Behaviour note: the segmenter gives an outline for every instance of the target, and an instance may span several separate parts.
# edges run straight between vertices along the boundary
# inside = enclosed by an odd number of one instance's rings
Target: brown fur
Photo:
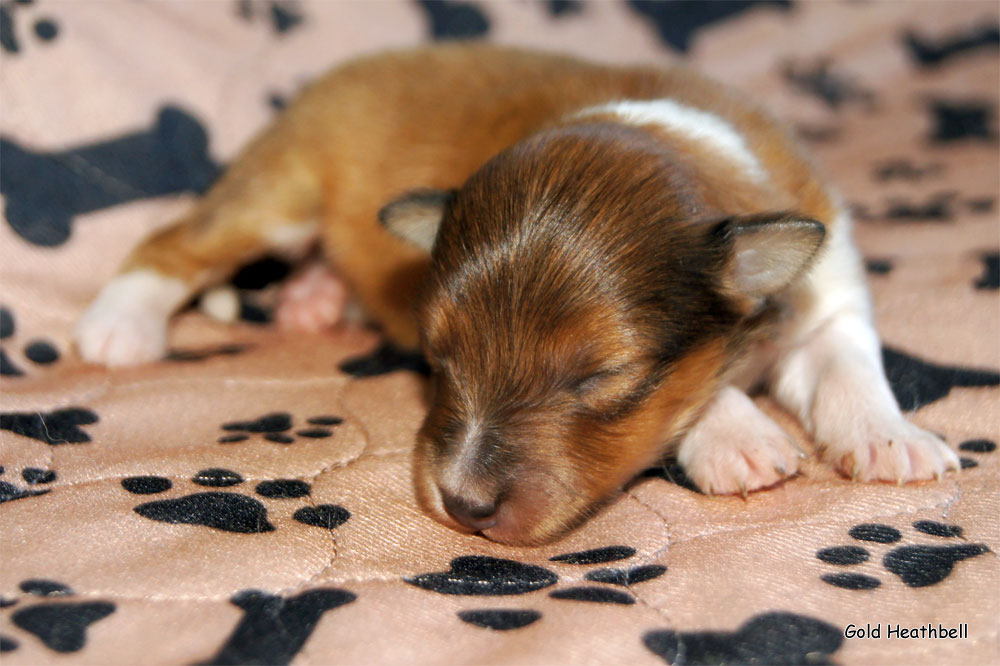
[[[429,283],[419,312],[425,351],[435,371],[436,394],[417,449],[419,494],[427,509],[446,518],[433,487],[487,504],[497,496],[519,522],[485,530],[491,538],[520,543],[537,543],[570,526],[663,452],[665,443],[682,434],[712,394],[726,367],[744,346],[747,321],[755,331],[763,321],[744,319],[738,305],[722,295],[729,245],[709,222],[723,215],[700,196],[699,171],[683,166],[670,146],[650,141],[644,130],[601,122],[548,129],[494,158],[460,190],[438,233]],[[476,446],[475,461],[457,488],[447,478],[462,447]]]
[[[749,340],[761,334],[768,309],[726,291],[733,242],[722,219],[787,208],[831,224],[834,206],[790,139],[769,117],[723,88],[683,69],[617,68],[493,47],[454,45],[362,59],[338,69],[308,88],[267,133],[252,144],[189,215],[136,250],[125,269],[152,267],[198,290],[268,249],[267,235],[274,229],[319,220],[323,250],[354,289],[367,313],[399,344],[422,347],[435,370],[435,398],[415,451],[415,484],[422,504],[445,521],[439,485],[475,504],[500,500],[499,523],[485,534],[510,543],[538,543],[577,523],[690,426]],[[565,119],[573,110],[613,100],[665,98],[714,112],[740,130],[770,175],[770,185],[753,184],[726,161],[685,138],[660,129],[629,127],[608,116]],[[433,259],[380,226],[377,214],[387,202],[414,188],[459,188],[441,224]],[[469,447],[476,452],[472,460],[455,461]]]
[[[203,200],[178,225],[144,242],[124,265],[123,270],[146,266],[186,281],[195,292],[270,249],[263,236],[269,228],[319,219],[324,252],[355,290],[365,310],[397,343],[416,347],[419,336],[411,312],[417,289],[425,277],[426,257],[377,225],[377,213],[384,204],[407,190],[426,187],[455,188],[495,153],[581,107],[614,99],[651,99],[667,97],[714,111],[746,133],[780,189],[801,213],[829,224],[832,220],[831,206],[813,172],[788,137],[766,114],[735,97],[731,91],[681,68],[614,67],[585,63],[570,58],[487,46],[452,45],[424,50],[389,53],[359,60],[339,68],[310,86],[268,130],[242,153]],[[760,196],[727,194],[713,203],[721,212],[757,212]],[[719,193],[733,192],[706,182],[704,189]]]

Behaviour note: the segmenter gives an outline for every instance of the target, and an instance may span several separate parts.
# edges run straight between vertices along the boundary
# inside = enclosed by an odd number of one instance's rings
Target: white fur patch
[[[780,343],[780,357],[771,374],[771,392],[784,407],[795,413],[822,449],[824,458],[848,477],[860,480],[905,481],[936,478],[960,465],[956,454],[935,436],[904,420],[883,371],[879,341],[871,320],[871,307],[861,261],[850,237],[850,217],[842,211],[832,225],[818,263],[788,297],[796,316],[785,326]]]
[[[473,476],[479,454],[479,446],[480,434],[482,423],[477,420],[471,420],[467,425],[461,442],[458,447],[457,453],[449,457],[448,464],[442,471],[440,480],[442,487],[454,495],[468,494],[476,485],[471,481]]]
[[[678,451],[678,459],[688,477],[708,494],[742,494],[773,485],[796,472],[803,454],[781,427],[761,411],[745,393],[731,386],[726,386],[720,391],[702,417],[684,438]]]
[[[310,221],[294,224],[285,224],[268,229],[265,234],[265,241],[272,250],[293,255],[298,255],[304,253],[315,239],[319,229],[317,221]]]
[[[733,163],[755,182],[762,183],[767,180],[767,173],[742,136],[733,125],[713,113],[685,105],[669,99],[640,101],[636,100],[625,100],[587,108],[577,113],[576,117],[605,114],[615,114],[630,125],[658,125],[687,139],[699,142]]]
[[[220,322],[233,323],[237,320],[240,312],[240,306],[239,297],[235,289],[229,285],[221,285],[208,290],[202,294],[199,302],[200,308],[205,314]]]
[[[191,288],[179,279],[165,276],[153,270],[137,270],[117,276],[108,283],[78,322],[75,331],[75,340],[81,355],[85,361],[112,366],[132,365],[160,359],[167,349],[167,323],[170,316],[189,296]]]

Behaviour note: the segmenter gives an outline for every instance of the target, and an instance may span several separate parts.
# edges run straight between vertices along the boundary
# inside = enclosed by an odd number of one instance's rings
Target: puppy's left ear
[[[793,283],[809,268],[824,240],[826,229],[822,222],[789,213],[773,213],[760,215],[734,217],[714,226],[713,235],[726,246],[727,254],[722,277],[723,291],[731,296],[758,299],[772,295]]]
[[[455,190],[421,189],[408,192],[383,207],[378,214],[378,219],[385,228],[397,236],[413,244],[429,253],[434,245],[438,230],[447,208],[455,196]]]

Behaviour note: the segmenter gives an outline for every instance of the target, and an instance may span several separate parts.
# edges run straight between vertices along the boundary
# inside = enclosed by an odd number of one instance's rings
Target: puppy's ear
[[[756,300],[774,294],[791,284],[809,268],[824,240],[826,229],[821,222],[789,213],[772,213],[731,218],[715,225],[712,231],[718,242],[722,242],[727,252],[722,278],[723,291],[728,295]]]
[[[397,236],[413,244],[429,253],[433,247],[440,224],[447,208],[455,196],[455,190],[421,189],[408,192],[383,207],[378,214],[379,220],[384,227]]]

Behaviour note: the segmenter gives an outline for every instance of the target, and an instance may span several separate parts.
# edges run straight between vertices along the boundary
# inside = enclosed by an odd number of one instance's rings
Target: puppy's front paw
[[[118,276],[108,283],[94,302],[77,323],[74,335],[78,350],[85,361],[112,366],[127,366],[157,360],[163,356],[167,347],[167,325],[170,313],[186,296],[187,290],[179,280],[164,277],[149,271],[141,271]]]
[[[848,478],[860,481],[887,481],[901,483],[919,480],[940,479],[946,471],[960,469],[960,462],[956,453],[937,437],[908,422],[900,416],[882,423],[874,422],[863,428],[850,428],[849,432],[842,435],[817,433],[817,438],[823,450],[823,457]]]
[[[678,462],[683,466],[688,477],[707,494],[740,494],[744,496],[751,491],[772,486],[796,473],[805,454],[795,444],[786,432],[766,415],[742,392],[732,387],[725,387],[701,419],[686,436],[678,452]]]

